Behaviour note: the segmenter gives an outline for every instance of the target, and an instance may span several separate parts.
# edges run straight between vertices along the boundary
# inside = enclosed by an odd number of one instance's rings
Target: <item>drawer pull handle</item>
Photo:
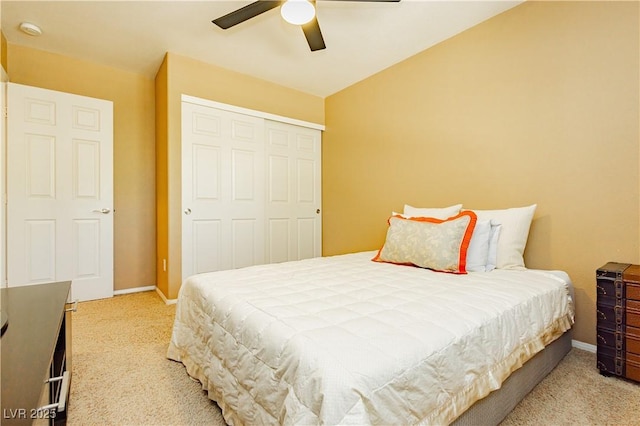
[[[601,294],[605,295],[607,294],[606,289],[598,284],[597,285],[597,289]]]
[[[70,303],[72,303],[72,307],[68,308],[65,309],[65,312],[77,312],[77,310],[79,299],[77,299]]]
[[[606,344],[607,342],[607,340],[602,336],[598,334],[597,335],[597,339],[600,341],[601,340],[603,344]]]
[[[616,318],[615,319],[617,324],[621,324],[623,322],[624,312],[624,308],[620,306],[616,306],[614,309],[615,314]]]
[[[599,310],[597,310],[597,315],[602,317],[601,318],[601,319],[606,320],[607,318],[605,314]]]
[[[607,370],[606,366],[603,362],[599,361],[598,360],[597,365],[599,370],[605,370],[605,371]]]
[[[623,337],[622,333],[616,333],[616,349],[618,350],[622,350],[623,348]]]
[[[65,371],[62,376],[48,379],[47,382],[51,382],[62,381],[59,394],[58,402],[47,405],[37,408],[38,412],[48,411],[54,409],[58,412],[64,411],[66,407],[67,397],[70,386],[70,373],[67,371]]]

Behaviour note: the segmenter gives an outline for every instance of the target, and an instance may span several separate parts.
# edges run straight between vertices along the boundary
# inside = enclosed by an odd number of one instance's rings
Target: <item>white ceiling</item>
[[[218,0],[202,1],[93,1],[85,0],[63,1],[1,0],[2,29],[9,43],[23,45],[111,66],[146,75],[153,79],[166,51],[186,56],[322,97],[326,97],[506,10],[520,4],[522,0],[429,1],[425,0],[403,0],[399,3],[376,3],[357,1],[317,1],[317,15],[327,48],[316,52],[310,52],[301,29],[282,20],[278,8],[224,31],[210,21],[251,2]],[[43,35],[37,38],[20,32],[17,27],[25,20],[41,27]]]

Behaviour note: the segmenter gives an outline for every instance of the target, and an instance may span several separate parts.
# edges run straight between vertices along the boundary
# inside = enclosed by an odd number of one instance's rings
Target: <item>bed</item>
[[[200,381],[211,399],[218,403],[228,424],[497,424],[518,401],[561,360],[570,348],[570,330],[574,320],[571,281],[565,272],[509,268],[463,274],[445,273],[405,265],[371,261],[381,252],[363,252],[202,274],[188,278],[181,287],[168,357],[184,364],[189,375]]]

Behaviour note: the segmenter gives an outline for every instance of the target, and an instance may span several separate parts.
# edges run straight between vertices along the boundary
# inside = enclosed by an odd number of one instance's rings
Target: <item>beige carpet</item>
[[[69,425],[225,425],[216,403],[209,401],[198,383],[190,379],[181,364],[167,360],[165,356],[176,306],[166,306],[154,291],[114,297],[110,299],[81,303],[73,317],[73,374],[68,421]],[[505,420],[501,425],[640,425],[640,385],[613,378],[600,377],[595,367],[595,354],[573,349],[562,362]]]

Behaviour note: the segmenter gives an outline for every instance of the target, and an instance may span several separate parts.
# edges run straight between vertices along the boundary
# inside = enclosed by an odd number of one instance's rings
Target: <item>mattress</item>
[[[574,317],[569,278],[565,273],[529,270],[498,270],[460,275],[441,273],[414,267],[372,262],[374,251],[201,274],[188,278],[181,287],[168,357],[184,364],[189,375],[199,380],[210,396],[221,407],[226,421],[233,424],[450,424],[472,404],[499,387],[510,374],[572,326]]]

